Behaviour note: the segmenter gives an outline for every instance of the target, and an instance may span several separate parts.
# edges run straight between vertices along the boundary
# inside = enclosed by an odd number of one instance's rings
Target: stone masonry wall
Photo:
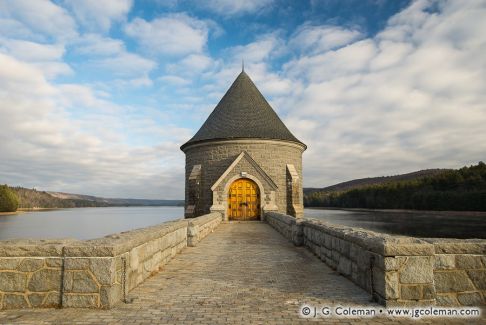
[[[209,213],[211,205],[213,204],[213,198],[211,187],[240,154],[242,151],[246,151],[265,172],[277,185],[276,201],[279,211],[285,213],[287,208],[286,164],[293,164],[299,176],[300,181],[302,184],[302,157],[303,147],[293,143],[284,141],[264,140],[250,139],[252,140],[239,140],[217,141],[191,146],[185,149],[186,159],[186,205],[189,192],[188,179],[194,165],[201,165],[201,184],[200,203],[202,206],[202,213]],[[301,205],[303,205],[303,198],[301,198]]]
[[[297,246],[301,246],[303,243],[303,232],[302,221],[301,219],[297,219],[291,216],[280,213],[272,212],[267,212],[264,217],[264,221],[265,221],[274,228],[286,238],[293,242]]]
[[[222,219],[221,214],[217,213],[212,213],[197,218],[191,219],[188,224],[187,239],[187,246],[193,247],[197,245],[197,243],[205,237],[210,233],[221,223]]]
[[[186,246],[193,246],[217,227],[222,219],[220,214],[213,213],[196,219],[171,221],[159,225],[111,235],[97,239],[84,241],[66,240],[30,240],[0,241],[0,309],[21,308],[53,307],[109,308],[125,298],[126,294],[158,270]]]
[[[62,247],[69,242],[46,241],[38,243],[31,241],[23,241],[19,243],[8,242],[0,246],[0,307],[4,306],[8,308],[45,307],[58,307],[60,303],[60,294],[62,267]],[[33,246],[40,247],[36,253],[30,254],[29,249]]]
[[[291,217],[277,213],[270,212],[265,214],[265,220],[278,231],[297,245],[305,245],[325,263],[370,293],[374,299],[386,306],[421,306],[438,304],[444,306],[479,305],[485,303],[486,273],[485,275],[486,240],[457,240],[452,243],[446,240],[421,239],[375,233],[364,229],[333,225],[319,220],[307,219],[301,221]]]
[[[437,305],[446,306],[470,306],[486,304],[486,240],[480,240],[435,239],[424,239],[434,245],[435,252],[434,275],[434,280],[437,296],[436,295]]]

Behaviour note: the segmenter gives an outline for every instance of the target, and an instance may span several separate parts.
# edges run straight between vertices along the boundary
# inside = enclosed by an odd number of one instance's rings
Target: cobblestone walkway
[[[361,305],[380,308],[369,301],[369,294],[329,268],[304,248],[295,247],[269,226],[259,222],[222,224],[196,247],[188,247],[165,266],[163,271],[152,277],[130,293],[133,302],[129,304],[120,303],[116,308],[109,310],[51,309],[31,310],[17,310],[0,312],[0,323],[5,324],[206,324],[294,324],[312,321],[373,324],[378,323],[411,323],[409,319],[400,318],[394,319],[381,317],[369,318],[336,318],[304,319],[299,317],[299,309],[303,303],[315,306],[348,305]],[[485,322],[481,319],[463,319],[460,323],[469,324]],[[437,324],[452,323],[452,319],[436,320]]]

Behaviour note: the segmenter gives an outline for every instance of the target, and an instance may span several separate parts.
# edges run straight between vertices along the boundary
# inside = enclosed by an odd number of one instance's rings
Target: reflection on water
[[[158,224],[167,221],[182,218],[184,214],[183,207],[107,207],[105,208],[79,208],[22,213],[17,215],[0,215],[0,240],[18,238],[32,238],[36,239],[61,238],[92,239],[119,232]]]
[[[453,214],[445,213],[407,212],[357,211],[322,209],[315,209],[305,208],[304,213],[306,218],[322,219],[331,223],[348,226],[359,227],[378,232],[418,237],[455,238],[486,238],[486,215],[480,216],[475,216],[465,215],[458,212]]]
[[[65,238],[88,239],[96,238],[123,231],[155,225],[166,221],[178,219],[183,217],[183,207],[108,207],[106,208],[81,208],[31,212],[14,215],[0,215],[0,240],[18,238]],[[321,209],[308,209],[304,209],[305,217],[320,219],[336,224],[358,227],[384,233],[423,237],[466,238],[486,238],[486,216],[464,216],[459,212],[455,215],[417,212],[410,213],[398,212],[360,211]]]

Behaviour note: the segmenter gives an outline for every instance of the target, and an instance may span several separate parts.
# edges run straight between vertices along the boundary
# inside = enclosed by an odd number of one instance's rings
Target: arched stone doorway
[[[228,191],[228,196],[227,200],[228,208],[228,220],[256,220],[260,218],[260,191],[258,185],[253,180],[246,178],[239,178],[232,183]]]

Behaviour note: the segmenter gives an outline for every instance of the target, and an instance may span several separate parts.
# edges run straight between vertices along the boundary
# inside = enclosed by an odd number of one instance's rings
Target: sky
[[[130,0],[0,0],[0,184],[100,196],[157,199],[183,199],[185,156],[179,147],[192,137],[241,71],[241,61],[245,60],[245,70],[293,134],[309,146],[303,157],[304,187],[322,187],[357,178],[397,174],[429,168],[457,168],[486,159],[486,1],[318,0],[207,0],[134,1]]]

